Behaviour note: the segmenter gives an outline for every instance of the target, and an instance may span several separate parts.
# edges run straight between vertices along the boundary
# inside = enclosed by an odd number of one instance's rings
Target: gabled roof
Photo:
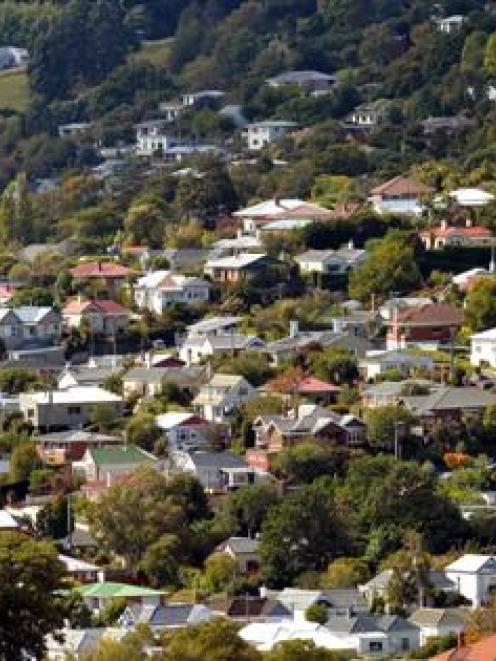
[[[165,431],[169,431],[176,427],[186,425],[208,425],[209,423],[203,418],[197,414],[185,411],[186,412],[175,411],[171,411],[164,414],[158,415],[156,419],[157,426]]]
[[[20,306],[13,309],[13,312],[17,315],[21,322],[26,324],[35,323],[39,323],[47,316],[51,313],[56,311],[52,307],[44,306]]]
[[[218,316],[214,317],[207,317],[195,323],[188,326],[187,329],[189,334],[206,334],[215,332],[221,329],[239,324],[244,318],[240,316],[227,316],[223,317]]]
[[[409,177],[397,176],[378,186],[371,190],[370,194],[374,196],[379,196],[383,195],[399,197],[407,195],[418,195],[418,196],[431,194],[435,192],[435,189],[430,186],[420,183]]]
[[[240,253],[238,255],[209,260],[206,262],[206,268],[233,269],[245,269],[254,265],[263,260],[267,260],[267,255],[262,253],[258,254],[252,253]]]
[[[62,315],[78,315],[86,313],[101,314],[107,316],[126,316],[130,315],[130,311],[118,302],[111,300],[99,299],[82,301],[82,300],[75,299],[75,300],[68,302],[62,310]]]
[[[490,568],[492,572],[496,573],[496,560],[494,556],[478,554],[465,554],[459,558],[459,559],[448,565],[445,569],[446,572],[459,572],[476,573],[482,570]]]
[[[109,278],[124,278],[132,276],[136,274],[134,270],[115,262],[92,261],[94,262],[84,262],[75,267],[70,270],[71,275],[75,278],[86,278],[90,277]]]
[[[424,608],[418,609],[411,614],[409,621],[420,627],[428,627],[451,626],[463,625],[467,620],[470,611],[468,609],[452,608]]]
[[[246,537],[242,537],[232,536],[224,542],[219,545],[218,550],[223,551],[228,547],[235,554],[253,554],[258,552],[259,540]]]
[[[420,415],[432,412],[446,410],[458,410],[484,408],[496,404],[496,394],[490,392],[474,386],[453,387],[445,386],[434,390],[429,395],[411,396],[406,396],[402,397],[404,404],[415,414]]]
[[[200,469],[211,468],[217,469],[242,468],[247,468],[247,465],[242,458],[229,452],[214,452],[199,451],[187,453],[190,459],[195,466]]]
[[[129,598],[152,597],[159,597],[164,593],[161,591],[139,586],[115,582],[100,582],[96,583],[79,586],[74,590],[80,593],[83,598],[97,597],[104,598]]]
[[[410,308],[398,311],[397,316],[397,320],[401,325],[420,326],[460,326],[463,321],[463,311],[459,308],[453,305],[446,303],[433,303],[423,306]]]
[[[233,216],[244,218],[260,218],[275,219],[298,217],[315,216],[332,216],[332,212],[314,203],[295,198],[285,198],[281,199],[277,198],[264,201],[241,210],[234,212]]]
[[[72,386],[67,388],[50,391],[40,391],[24,394],[32,401],[40,405],[55,404],[73,404],[71,403],[93,404],[115,402],[122,402],[122,398],[114,393],[95,386]]]
[[[455,648],[442,653],[431,658],[430,661],[490,661],[496,657],[496,633],[475,643],[459,648]]]
[[[334,76],[321,72],[313,70],[295,70],[291,71],[283,72],[266,80],[270,84],[302,84],[310,82],[329,82],[335,80]]]

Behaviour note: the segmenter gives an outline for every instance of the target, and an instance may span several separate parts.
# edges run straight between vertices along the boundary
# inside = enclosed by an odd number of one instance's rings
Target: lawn
[[[27,108],[29,101],[29,86],[27,72],[15,70],[17,71],[8,71],[0,72],[0,109],[7,109],[22,112]]]
[[[172,41],[172,37],[167,39],[145,42],[142,43],[140,50],[131,55],[131,59],[136,62],[149,62],[159,67],[167,67],[169,59]]]

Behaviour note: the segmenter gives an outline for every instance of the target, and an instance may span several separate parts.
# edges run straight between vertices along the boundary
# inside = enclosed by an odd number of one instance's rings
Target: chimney
[[[448,227],[448,221],[445,219],[444,218],[441,222],[441,228],[442,230],[446,230]]]
[[[150,350],[145,354],[145,364],[146,368],[150,369],[153,365],[153,352],[154,351]]]
[[[348,248],[349,250],[353,250],[354,248],[354,243],[353,239],[350,239],[348,243]]]
[[[468,218],[467,218],[465,222],[466,227],[469,228],[473,226],[473,222],[472,219]]]
[[[457,646],[458,649],[464,648],[465,646],[465,634],[462,630],[458,635]]]
[[[237,238],[240,239],[242,238],[243,234],[242,228],[241,230],[240,227],[237,231]]]
[[[102,270],[102,265],[101,261],[98,261],[97,263],[98,267],[98,271],[101,272]]]
[[[103,570],[101,570],[97,572],[97,582],[100,583],[104,583],[105,581],[105,571]]]
[[[291,320],[289,326],[289,336],[291,339],[295,339],[299,334],[299,322],[296,320]]]

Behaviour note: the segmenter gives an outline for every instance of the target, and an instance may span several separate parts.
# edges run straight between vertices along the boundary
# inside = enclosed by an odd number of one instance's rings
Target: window
[[[410,642],[409,638],[402,638],[401,641],[401,650],[404,651],[408,651],[410,648]]]
[[[369,644],[369,651],[372,652],[382,652],[383,648],[383,643],[379,641],[371,641]]]
[[[31,408],[27,410],[27,414],[28,418],[34,418],[35,414],[35,410]]]
[[[79,406],[69,406],[68,409],[68,414],[71,415],[80,415],[81,413],[81,407]]]

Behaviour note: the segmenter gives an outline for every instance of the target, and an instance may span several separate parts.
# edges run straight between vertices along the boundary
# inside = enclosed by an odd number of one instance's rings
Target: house
[[[447,17],[434,19],[434,22],[438,30],[446,34],[450,34],[458,32],[462,27],[465,20],[465,16],[457,14],[459,15],[452,15]]]
[[[389,585],[393,576],[393,570],[388,569],[382,571],[366,583],[358,586],[359,592],[363,595],[370,607],[372,607],[377,598],[387,601]],[[457,590],[456,583],[451,580],[444,571],[429,570],[428,580],[433,589],[439,593],[456,594]]]
[[[391,213],[398,214],[412,214],[417,215],[421,213],[423,209],[422,204],[422,199],[431,195],[435,192],[432,187],[416,181],[411,178],[398,176],[376,187],[370,191],[369,200],[375,212],[379,214]]]
[[[457,587],[458,593],[470,601],[473,608],[476,608],[486,604],[491,595],[491,591],[496,585],[496,557],[488,555],[466,554],[444,568],[447,576]]]
[[[58,558],[64,565],[66,574],[75,581],[81,583],[92,583],[98,580],[98,579],[102,574],[100,567],[93,564],[74,557],[59,554]]]
[[[122,439],[118,436],[113,436],[81,430],[71,430],[67,431],[55,432],[40,435],[34,438],[37,451],[42,461],[49,465],[59,466],[81,460],[88,449],[93,448],[101,448],[118,445],[122,444]]]
[[[70,273],[74,281],[87,281],[96,280],[101,281],[109,293],[114,294],[131,279],[137,275],[134,270],[115,262],[92,261],[94,262],[83,262],[74,268],[70,269]]]
[[[473,125],[473,121],[463,115],[456,116],[444,116],[430,117],[420,122],[424,135],[428,136],[433,135],[439,132],[443,132],[449,135],[457,134],[457,132],[470,127]]]
[[[467,619],[469,613],[467,609],[455,608],[430,608],[422,607],[414,611],[408,618],[410,622],[420,628],[420,642],[423,646],[430,638],[447,636],[451,634],[458,636],[462,633],[465,628]]]
[[[88,386],[76,386],[58,390],[42,391],[20,394],[19,399],[20,410],[25,420],[31,423],[36,430],[48,431],[66,429],[78,429],[90,422],[92,410],[97,406],[104,405],[113,410],[116,417],[121,416],[123,411],[123,401],[122,397],[98,387]]]
[[[316,221],[324,221],[332,219],[333,213],[327,209],[319,205],[296,198],[274,198],[253,205],[233,213],[234,218],[242,220],[245,232],[252,233],[270,223],[289,220],[294,222],[299,221],[309,222]]]
[[[197,367],[184,367],[176,368],[153,366],[134,366],[123,375],[123,393],[126,398],[134,396],[143,397],[154,397],[161,394],[164,388],[168,384],[173,384],[179,388],[188,392],[196,392],[199,388],[204,379],[205,374],[203,368]]]
[[[242,376],[216,373],[208,383],[202,385],[198,394],[193,401],[192,404],[197,413],[210,422],[223,423],[229,423],[237,408],[257,395],[255,388]]]
[[[158,468],[159,460],[153,455],[136,446],[130,445],[121,445],[112,447],[87,449],[81,461],[73,462],[73,469],[75,473],[84,477],[87,482],[96,482],[105,483],[108,487],[118,479],[128,475],[143,465],[150,465]]]
[[[430,430],[435,423],[441,423],[445,425],[456,424],[465,416],[469,415],[475,418],[481,418],[487,408],[496,404],[496,394],[492,392],[473,386],[440,386],[423,395],[408,395],[402,396],[401,401],[413,414],[419,418],[424,429]]]
[[[237,316],[225,316],[221,317],[207,317],[187,327],[187,337],[204,337],[212,335],[224,335],[234,331],[237,326],[243,321],[243,317]]]
[[[374,408],[392,405],[399,405],[408,392],[431,392],[441,386],[428,380],[411,378],[403,381],[383,381],[370,385],[364,386],[361,391],[361,395],[362,405],[366,408]]]
[[[208,260],[204,269],[204,273],[212,278],[213,281],[226,284],[242,282],[251,278],[262,275],[270,265],[277,263],[274,259],[265,254],[243,253],[234,256]]]
[[[167,464],[167,473],[172,475],[186,473],[194,475],[202,485],[206,491],[215,493],[230,491],[255,482],[255,471],[247,465],[241,457],[228,452],[209,452],[205,451],[187,452],[177,450],[169,453]]]
[[[228,333],[224,335],[211,335],[204,337],[187,337],[183,343],[179,350],[179,358],[189,365],[202,362],[208,357],[226,354],[237,355],[241,352],[264,346],[264,342],[260,339],[254,336],[248,336],[232,333]]]
[[[368,131],[373,129],[380,125],[384,117],[384,110],[382,103],[378,103],[376,104],[361,104],[352,111],[348,117],[347,122],[349,124],[364,131]]]
[[[477,367],[489,366],[496,369],[496,327],[482,332],[475,334],[470,337],[471,346],[470,353],[470,364]]]
[[[408,296],[406,297],[394,297],[387,300],[384,304],[380,306],[379,311],[380,317],[385,321],[391,321],[397,310],[402,311],[409,309],[417,308],[430,305],[434,302],[432,298],[421,296]]]
[[[496,657],[496,634],[484,638],[474,643],[466,644],[462,635],[457,647],[441,653],[435,656],[431,657],[430,661],[488,661]]]
[[[60,125],[59,124],[58,129],[59,137],[62,138],[78,139],[86,136],[90,133],[93,127],[93,123],[82,122],[77,123],[72,123]]]
[[[453,190],[449,193],[449,197],[459,206],[464,207],[482,207],[492,202],[496,197],[492,194],[478,188],[461,188]]]
[[[51,307],[29,306],[21,306],[14,308],[0,308],[0,337],[6,349],[9,350],[32,347],[48,347],[60,337],[62,329],[61,317],[59,313]]]
[[[449,226],[447,221],[443,220],[440,227],[419,232],[420,239],[427,250],[436,250],[448,247],[481,247],[494,245],[495,241],[495,237],[492,231],[484,227],[472,225],[471,220],[467,220],[465,226]]]
[[[28,65],[29,59],[29,54],[26,49],[13,46],[0,47],[0,70],[23,67],[24,68]]]
[[[369,612],[368,604],[362,595],[355,589],[328,589],[316,590],[293,588],[284,588],[282,591],[273,593],[268,592],[263,588],[261,592],[269,594],[290,613],[293,619],[297,620],[306,621],[306,615],[305,614],[308,607],[316,604],[326,606],[329,616],[349,616]]]
[[[311,375],[303,375],[298,380],[288,384],[281,394],[287,397],[299,397],[317,404],[323,404],[336,403],[337,398],[341,390],[341,387],[319,379]],[[269,381],[264,388],[268,392],[272,391],[271,382]]]
[[[463,311],[453,305],[446,303],[434,303],[401,311],[395,310],[392,318],[387,324],[387,332],[386,345],[388,350],[403,349],[407,347],[431,348],[436,349],[444,345],[451,345],[463,322]]]
[[[0,306],[5,306],[11,299],[14,295],[18,287],[14,284],[10,283],[0,283]]]
[[[0,509],[0,532],[18,532],[23,528],[22,522],[19,518],[4,509]]]
[[[191,107],[205,101],[208,102],[216,102],[221,100],[225,96],[225,92],[218,90],[198,90],[200,91],[186,93],[182,95],[181,99],[184,107]]]
[[[222,553],[229,555],[236,563],[238,572],[243,575],[256,573],[260,568],[260,559],[258,551],[259,541],[248,537],[237,537],[235,536],[228,539],[217,546],[215,552]]]
[[[243,130],[243,135],[247,143],[249,151],[260,151],[273,142],[279,140],[288,133],[296,129],[298,125],[294,122],[281,120],[267,120],[248,124]]]
[[[161,102],[159,105],[159,110],[161,115],[167,124],[175,121],[180,118],[185,111],[185,107],[182,102],[178,101],[169,101],[167,102]]]
[[[127,630],[135,628],[138,624],[143,625],[147,625],[153,633],[158,634],[163,632],[196,625],[213,619],[215,616],[212,610],[203,604],[173,603],[154,605],[139,603],[129,603],[119,618],[118,622],[120,626]]]
[[[336,84],[336,77],[322,72],[310,70],[295,70],[281,73],[266,80],[266,84],[276,89],[281,87],[290,86],[295,86],[306,92],[323,92],[328,91]]]
[[[352,244],[347,247],[336,250],[309,250],[295,257],[295,260],[298,264],[302,273],[327,273],[344,274],[362,262],[366,255],[366,250],[354,249]]]
[[[291,617],[292,613],[279,602],[271,597],[245,594],[233,597],[225,596],[214,597],[209,602],[209,606],[217,617],[223,617],[237,623],[244,624],[251,622],[261,622],[265,623],[280,622]]]
[[[255,434],[255,447],[277,452],[284,448],[312,438],[327,443],[348,446],[359,446],[365,441],[366,425],[353,415],[341,415],[330,410],[314,404],[300,404],[295,410],[285,415],[270,415],[257,417],[252,424]]]
[[[209,254],[209,258],[216,258],[235,255],[238,252],[261,252],[263,249],[263,243],[258,235],[248,234],[242,234],[242,230],[238,230],[238,235],[234,238],[226,238],[220,239],[212,244],[212,248]]]
[[[478,282],[487,277],[494,275],[492,270],[495,265],[491,262],[489,270],[485,268],[477,267],[458,274],[452,277],[451,282],[455,285],[463,292],[469,292]]]
[[[127,601],[130,603],[140,603],[144,606],[154,607],[160,604],[164,594],[162,591],[152,589],[135,585],[115,582],[96,582],[76,587],[74,591],[80,595],[87,606],[92,612],[97,614],[103,610],[112,600],[118,599]]]
[[[64,307],[62,311],[62,318],[64,323],[67,328],[79,328],[83,323],[95,334],[100,334],[114,336],[126,329],[132,314],[130,310],[115,301],[102,299],[88,300],[83,300],[80,296],[78,299],[68,302]]]
[[[190,412],[170,411],[156,417],[156,424],[164,432],[168,442],[169,449],[185,450],[188,451],[202,449],[214,435],[222,437],[222,430],[213,425],[200,416]]]
[[[165,132],[169,120],[161,118],[145,121],[140,123],[135,126],[136,130],[137,153],[140,155],[151,156],[159,152],[164,152],[177,142],[169,134]]]
[[[67,365],[63,370],[58,377],[57,385],[60,390],[71,386],[94,386],[103,387],[108,378],[119,373],[118,361],[116,359],[115,366],[103,367],[77,366]]]
[[[81,659],[93,653],[102,639],[106,637],[106,630],[103,628],[95,628],[90,628],[72,629],[64,628],[61,632],[62,636],[55,637],[50,633],[46,638],[46,657],[48,661],[65,661],[69,658]]]
[[[146,309],[161,316],[167,307],[175,303],[195,304],[208,302],[210,295],[211,284],[199,278],[191,277],[165,270],[161,270],[149,273],[138,280],[134,287],[134,295],[135,301],[139,308]]]
[[[405,350],[395,350],[391,351],[372,351],[367,353],[366,357],[361,359],[359,363],[359,367],[362,374],[367,381],[372,380],[390,371],[397,371],[405,378],[411,376],[413,372],[419,370],[431,371],[434,366],[434,361],[430,357],[413,354]]]

